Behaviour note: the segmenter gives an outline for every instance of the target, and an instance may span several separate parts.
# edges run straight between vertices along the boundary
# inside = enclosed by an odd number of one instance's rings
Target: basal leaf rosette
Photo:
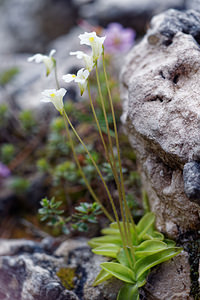
[[[93,248],[92,252],[98,255],[102,255],[110,258],[112,260],[101,264],[102,269],[98,275],[93,285],[95,286],[113,277],[117,278],[124,282],[124,286],[119,291],[117,300],[125,300],[139,299],[139,287],[143,286],[146,282],[146,278],[151,268],[163,262],[168,260],[177,255],[182,251],[182,248],[176,247],[175,242],[164,238],[164,235],[155,230],[154,221],[155,223],[155,216],[152,212],[146,213],[136,226],[137,236],[134,232],[133,227],[131,230],[131,235],[135,258],[132,261],[133,265],[131,266],[126,256],[126,252],[124,251],[120,231],[117,223],[111,223],[109,227],[102,230],[103,236],[91,239],[88,244]],[[130,251],[129,247],[127,245],[128,251]]]

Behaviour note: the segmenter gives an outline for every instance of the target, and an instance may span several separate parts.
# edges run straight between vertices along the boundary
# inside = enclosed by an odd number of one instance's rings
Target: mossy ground
[[[74,268],[60,268],[58,272],[56,274],[60,279],[62,284],[66,289],[70,290],[74,289],[75,285],[74,284],[74,279],[76,275],[76,269]]]

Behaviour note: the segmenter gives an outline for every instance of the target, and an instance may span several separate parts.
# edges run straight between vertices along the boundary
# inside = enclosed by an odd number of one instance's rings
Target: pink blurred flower
[[[9,168],[7,166],[0,162],[0,177],[4,177],[5,178],[9,176],[10,176],[11,173]]]
[[[130,28],[124,28],[121,24],[117,23],[110,23],[107,28],[104,32],[104,35],[106,35],[106,39],[104,43],[105,49],[107,53],[116,53],[127,52],[133,46],[136,34],[134,30]]]

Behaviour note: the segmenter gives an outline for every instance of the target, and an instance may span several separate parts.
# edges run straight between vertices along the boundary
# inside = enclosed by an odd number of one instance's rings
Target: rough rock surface
[[[190,296],[190,267],[188,263],[188,257],[187,253],[183,252],[181,254],[169,261],[164,263],[157,268],[152,271],[148,278],[148,281],[144,288],[146,294],[147,300],[189,300],[194,298]]]
[[[199,67],[200,59],[199,51],[200,21],[200,13],[193,11],[180,12],[175,10],[170,10],[153,18],[150,28],[142,41],[132,50],[127,58],[127,62],[122,72],[122,82],[121,95],[124,102],[124,112],[122,120],[126,126],[130,141],[137,153],[144,187],[148,194],[151,208],[156,215],[158,229],[172,237],[176,238],[178,233],[199,227],[199,216],[200,210],[197,204],[191,202],[184,192],[183,171],[184,164],[193,161],[200,161],[200,106],[199,97],[200,71]]]
[[[57,276],[56,273],[61,267],[66,267],[63,258],[56,257],[49,254],[45,253],[45,249],[41,244],[28,241],[11,241],[1,240],[1,245],[2,247],[0,255],[0,300],[53,300],[57,299],[62,300],[78,300],[78,297],[73,292],[66,290]]]
[[[192,9],[200,11],[200,0],[186,0],[185,3],[185,9]]]
[[[54,242],[45,239],[40,243],[23,240],[1,240],[0,265],[0,300],[84,300],[115,300],[116,296],[121,284],[118,280],[111,281],[98,287],[92,287],[93,282],[100,270],[100,263],[106,260],[104,257],[93,255],[85,240],[69,240],[62,243],[54,252]],[[64,274],[72,274],[72,277],[66,275],[66,277],[58,277],[58,273],[61,269]],[[68,285],[73,291],[65,289]]]
[[[75,268],[77,271],[77,278],[75,292],[81,299],[88,300],[116,300],[117,294],[122,284],[119,280],[115,279],[116,280],[109,281],[94,288],[92,285],[96,277],[101,270],[100,263],[105,262],[105,257],[100,256],[92,254],[90,249],[87,244],[87,240],[70,240],[62,243],[55,253],[56,255],[63,256],[68,265],[69,268]]]
[[[183,170],[184,186],[185,192],[188,198],[191,200],[200,204],[200,164],[196,162],[188,162],[190,163],[186,163]]]
[[[116,300],[117,293],[123,283],[116,279],[110,280],[96,287],[91,286],[100,270],[100,265],[106,258],[93,254],[87,244],[87,239],[73,239],[62,242],[59,246],[57,240],[47,238],[40,242],[36,242],[24,240],[0,240],[1,245],[0,258],[0,300],[104,300]],[[170,261],[155,268],[149,276],[147,285],[141,291],[141,299],[156,300],[163,300],[167,299],[174,300],[189,300],[190,284],[190,267],[188,263],[187,253],[183,252]]]

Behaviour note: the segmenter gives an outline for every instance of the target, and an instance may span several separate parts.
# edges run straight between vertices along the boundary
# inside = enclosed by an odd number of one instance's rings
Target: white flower
[[[63,76],[62,75],[63,80],[68,83],[69,83],[74,80],[76,79],[76,75],[74,74],[68,74]]]
[[[89,71],[84,69],[83,67],[82,69],[80,69],[77,73],[77,75],[73,74],[69,74],[65,75],[62,77],[64,81],[68,83],[72,81],[76,81],[74,82],[78,83],[81,93],[82,96],[87,86],[88,79],[89,73]]]
[[[79,86],[81,92],[81,96],[85,90],[86,89],[88,80],[89,72],[88,70],[84,70],[84,68],[83,68],[79,70],[76,77],[75,82],[77,82]]]
[[[45,90],[42,92],[43,98],[40,100],[43,102],[52,102],[57,110],[58,110],[62,115],[64,107],[63,102],[63,98],[67,91],[66,89],[62,88],[58,89],[60,90],[52,89]]]
[[[70,52],[70,55],[77,55],[75,56],[79,59],[83,59],[84,60],[86,69],[87,69],[90,73],[94,66],[93,57],[93,56],[88,55],[85,53],[81,51],[77,51],[75,52]]]
[[[55,60],[53,57],[53,56],[56,52],[56,50],[54,49],[50,51],[49,56],[40,54],[39,53],[34,55],[33,56],[28,58],[28,62],[36,61],[34,62],[39,63],[43,62],[45,64],[46,68],[46,76],[48,76],[55,66],[56,61]]]
[[[93,53],[93,61],[96,62],[101,55],[103,50],[103,44],[106,37],[98,37],[95,32],[87,33],[86,31],[84,34],[80,34],[79,36],[80,40],[80,44],[83,44],[91,46]]]

